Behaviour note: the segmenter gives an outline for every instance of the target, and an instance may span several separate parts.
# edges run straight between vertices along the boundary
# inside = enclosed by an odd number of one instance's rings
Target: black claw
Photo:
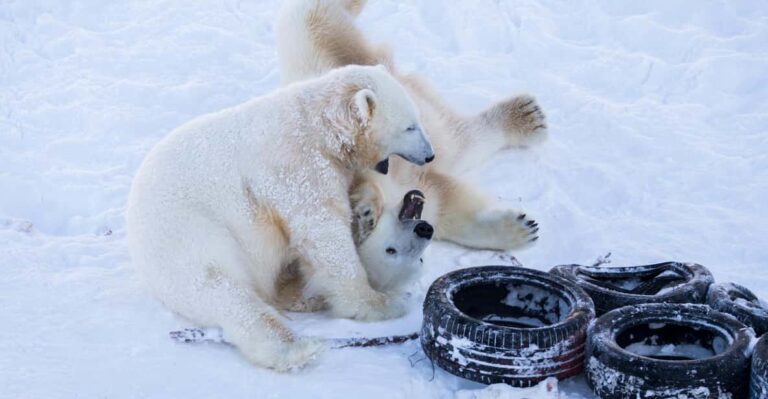
[[[532,234],[534,234],[538,232],[539,230],[539,228],[537,227],[532,230],[531,231]]]
[[[526,222],[526,224],[527,226],[531,226],[535,224],[536,222],[534,220],[530,220]]]
[[[535,126],[533,130],[536,130],[542,128],[540,129],[546,128],[546,126],[542,124]]]
[[[535,101],[532,99],[530,100],[524,104],[523,103],[522,107],[526,107],[532,104]]]
[[[539,111],[539,110],[538,106],[535,106],[534,109],[531,110],[523,114],[525,115],[522,116],[528,116]]]
[[[539,237],[537,236],[534,237],[529,240],[529,242],[533,242],[537,240],[538,240]]]
[[[517,218],[517,220],[523,220],[526,216],[526,214],[520,214]]]

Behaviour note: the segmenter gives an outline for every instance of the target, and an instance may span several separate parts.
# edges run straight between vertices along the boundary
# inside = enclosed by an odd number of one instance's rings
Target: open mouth
[[[421,219],[421,216],[425,199],[424,194],[418,190],[412,190],[405,194],[402,207],[398,217],[401,221],[406,220],[417,220]]]

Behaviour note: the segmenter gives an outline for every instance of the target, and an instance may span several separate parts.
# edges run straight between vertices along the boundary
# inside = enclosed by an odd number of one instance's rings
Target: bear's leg
[[[278,371],[284,371],[301,367],[317,356],[325,347],[322,339],[318,338],[297,336],[283,325],[277,313],[259,297],[245,287],[240,287],[235,283],[225,279],[220,281],[206,292],[206,297],[219,309],[218,324],[222,327],[225,340],[235,345],[248,360],[257,365],[274,369]]]
[[[152,274],[146,276],[159,299],[169,308],[199,325],[208,327],[217,326],[222,328],[225,340],[233,344],[251,362],[260,366],[282,371],[303,366],[315,357],[325,347],[320,339],[295,336],[281,321],[276,311],[263,300],[244,271],[249,268],[279,269],[279,259],[267,257],[255,261],[243,251],[241,244],[231,233],[229,229],[200,217],[186,215],[184,225],[177,229],[187,234],[174,234],[174,245],[165,249],[165,260],[162,264],[151,267]]]
[[[322,339],[296,336],[282,323],[276,311],[259,297],[253,290],[237,281],[226,276],[214,265],[210,265],[203,281],[188,285],[188,292],[182,294],[180,298],[196,305],[192,306],[181,305],[181,314],[203,325],[221,327],[226,341],[233,344],[249,361],[259,366],[285,371],[303,366],[319,354],[325,348]]]
[[[540,142],[546,139],[547,129],[545,116],[534,97],[527,95],[520,95],[497,103],[482,113],[469,120],[466,127],[471,138],[470,141],[478,140],[487,141],[482,134],[502,134],[506,146],[529,146]]]
[[[538,224],[524,214],[512,209],[496,209],[491,207],[488,199],[469,185],[450,176],[429,172],[426,177],[427,186],[436,191],[439,197],[437,200],[439,220],[436,221],[436,238],[455,242],[469,247],[496,250],[508,250],[522,248],[537,240]]]
[[[451,151],[440,151],[441,145],[437,145],[437,163],[440,171],[456,174],[477,166],[505,148],[512,147],[530,146],[545,140],[547,135],[546,119],[535,99],[528,95],[520,95],[497,103],[478,115],[466,117],[457,112],[445,101],[443,96],[426,80],[417,74],[402,74],[397,77],[406,86],[418,105],[429,134],[433,141],[448,147]]]

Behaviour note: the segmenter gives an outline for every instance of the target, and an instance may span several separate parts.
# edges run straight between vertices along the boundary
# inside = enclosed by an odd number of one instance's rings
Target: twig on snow
[[[334,338],[328,340],[332,349],[337,349],[355,347],[366,347],[383,346],[397,344],[401,344],[418,338],[418,333],[414,333],[407,335],[398,335],[370,338]],[[202,343],[207,342],[229,344],[224,338],[222,330],[218,328],[185,328],[187,329],[176,331],[171,331],[169,334],[170,338],[177,342],[189,344]]]
[[[610,257],[612,253],[608,252],[607,254],[598,257],[595,262],[592,266],[595,267],[599,267],[605,264],[611,263]]]
[[[404,343],[413,340],[418,339],[418,333],[414,333],[407,335],[399,335],[370,338],[339,338],[331,339],[331,348],[338,349],[352,347],[362,347],[383,346]]]

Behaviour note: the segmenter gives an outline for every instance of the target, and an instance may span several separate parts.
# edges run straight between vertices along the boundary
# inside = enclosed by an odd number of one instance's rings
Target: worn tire
[[[691,399],[720,398],[737,399],[746,397],[748,389],[750,344],[754,336],[753,331],[730,315],[714,311],[706,305],[694,304],[646,304],[615,309],[598,318],[590,328],[587,352],[586,376],[589,387],[602,399],[642,398],[646,399],[682,397]]]
[[[505,383],[519,387],[529,387],[551,376],[561,379],[578,374],[583,368],[587,326],[594,317],[593,305],[588,295],[574,284],[543,272],[519,267],[487,266],[458,270],[438,278],[429,288],[424,304],[424,320],[420,336],[422,346],[427,356],[441,368],[457,376],[486,384]]]
[[[703,266],[691,263],[665,262],[656,264],[624,267],[600,267],[576,265],[563,265],[554,267],[550,273],[576,283],[589,294],[595,305],[596,314],[599,316],[611,310],[630,305],[649,303],[705,303],[708,289],[714,280],[710,272]],[[624,289],[618,285],[623,282],[635,282],[637,285],[634,290]],[[665,288],[664,284],[676,285]],[[658,287],[662,290],[654,292]]]
[[[768,309],[762,306],[758,298],[748,289],[740,285],[732,283],[727,283],[723,284],[714,284],[710,287],[706,302],[714,309],[734,316],[748,326],[754,328],[756,336],[761,336],[768,331]],[[737,298],[743,300],[738,302]]]
[[[750,399],[763,399],[768,398],[768,335],[764,335],[756,344],[752,357],[750,387]]]

